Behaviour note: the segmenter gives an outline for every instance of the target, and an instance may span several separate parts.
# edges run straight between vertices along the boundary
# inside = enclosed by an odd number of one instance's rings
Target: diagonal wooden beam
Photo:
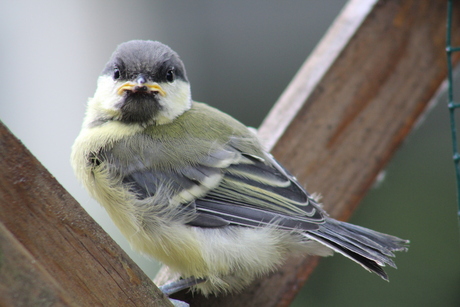
[[[8,230],[1,222],[0,225],[0,248],[1,254],[0,277],[0,306],[34,306],[41,305],[68,306],[78,306],[77,302],[73,301],[68,294],[43,267]]]
[[[0,121],[0,306],[12,306],[55,306],[173,306],[141,270],[68,193],[56,180],[4,125]]]
[[[401,143],[424,113],[429,103],[446,76],[445,39],[446,1],[393,0],[389,1],[351,0],[346,6],[318,46],[304,64],[266,118],[259,130],[259,134],[277,159],[312,191],[322,193],[325,207],[332,217],[344,220],[348,219],[353,211]],[[180,297],[190,302],[192,306],[288,306],[318,262],[316,257],[290,259],[279,271],[255,283],[241,294],[207,299],[199,296],[184,295]],[[458,45],[460,31],[455,31],[453,41]],[[457,17],[452,28],[460,28],[460,21]],[[454,17],[459,15],[460,6],[455,6]]]

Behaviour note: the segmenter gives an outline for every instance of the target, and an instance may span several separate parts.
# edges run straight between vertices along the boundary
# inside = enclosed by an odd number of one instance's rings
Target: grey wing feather
[[[123,181],[136,196],[141,199],[155,195],[160,184],[167,184],[169,189],[176,193],[198,186],[202,188],[206,183],[206,179],[217,174],[221,176],[220,184],[216,187],[210,187],[205,195],[183,203],[184,209],[194,216],[189,225],[199,227],[220,227],[232,225],[255,227],[274,223],[285,229],[317,229],[324,221],[324,213],[319,206],[297,182],[293,176],[288,173],[270,156],[260,157],[250,154],[246,154],[231,146],[227,146],[219,150],[213,151],[202,160],[199,164],[180,169],[180,171],[155,171],[147,167],[140,170],[136,170],[124,175]]]

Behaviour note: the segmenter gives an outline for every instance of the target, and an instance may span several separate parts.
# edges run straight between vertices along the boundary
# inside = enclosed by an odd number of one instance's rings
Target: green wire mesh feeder
[[[453,153],[453,158],[455,166],[456,179],[457,185],[457,198],[458,212],[457,212],[460,224],[460,154],[458,150],[457,133],[455,117],[455,113],[456,109],[460,108],[460,103],[454,101],[453,88],[453,75],[452,54],[456,52],[460,52],[460,47],[455,47],[451,45],[451,36],[452,14],[452,10],[453,0],[449,0],[448,3],[447,21],[446,40],[446,50],[447,56],[448,76],[447,75],[448,82],[448,106],[450,114],[451,128],[452,137]]]

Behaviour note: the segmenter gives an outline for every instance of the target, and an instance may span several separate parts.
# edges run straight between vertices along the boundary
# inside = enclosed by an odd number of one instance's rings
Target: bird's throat
[[[145,124],[153,121],[162,109],[162,107],[159,102],[157,98],[157,94],[146,92],[130,92],[132,93],[127,93],[126,97],[120,109],[121,113],[121,121],[125,123],[129,123],[131,124],[136,123],[141,124]]]

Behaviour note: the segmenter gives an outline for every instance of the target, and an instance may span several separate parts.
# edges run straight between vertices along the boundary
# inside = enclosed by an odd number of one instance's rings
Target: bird
[[[165,44],[148,40],[132,40],[119,45],[111,56],[98,79],[96,93],[89,99],[81,131],[72,146],[71,163],[76,176],[94,199],[104,207],[115,224],[137,252],[159,260],[182,278],[162,289],[168,294],[187,288],[207,296],[241,291],[258,278],[277,270],[291,254],[328,256],[338,252],[387,281],[388,277],[383,268],[386,264],[394,268],[394,251],[407,251],[410,241],[331,218],[324,210],[316,194],[309,194],[293,175],[265,150],[255,131],[232,117],[206,104],[194,101],[184,65],[178,54]]]

